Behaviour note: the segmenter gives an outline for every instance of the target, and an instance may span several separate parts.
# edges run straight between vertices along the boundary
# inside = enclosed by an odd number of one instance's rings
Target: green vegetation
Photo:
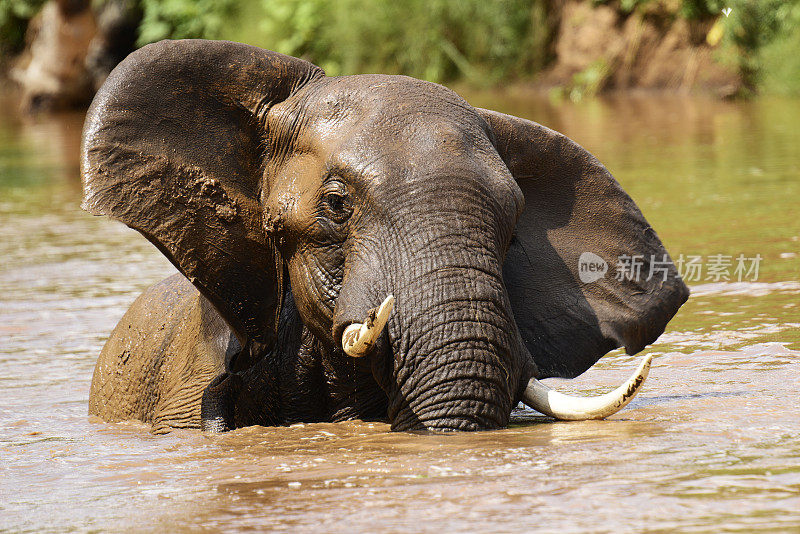
[[[567,97],[574,102],[578,102],[586,96],[596,95],[610,71],[609,67],[606,61],[601,59],[593,62],[585,69],[573,75],[569,83],[564,87],[551,91],[551,97],[556,98]]]
[[[781,17],[781,28],[777,38],[762,47],[759,58],[761,79],[759,81],[759,86],[763,92],[783,95],[800,94],[800,45],[800,4],[781,6],[786,13],[785,17]]]
[[[365,72],[401,73],[437,82],[461,81],[474,86],[490,85],[505,81],[530,79],[553,59],[553,39],[559,22],[555,4],[548,0],[508,0],[500,3],[481,0],[255,0],[244,2],[233,0],[129,0],[137,3],[143,16],[137,41],[139,46],[165,38],[223,38],[247,42],[314,61],[332,75]],[[800,95],[800,0],[585,0],[595,5],[608,5],[624,15],[658,17],[667,21],[680,17],[712,26],[707,39],[717,46],[719,60],[738,69],[749,87],[775,93]],[[20,50],[26,25],[45,0],[0,0],[0,55]],[[608,74],[608,66],[598,64],[575,76],[574,87],[591,87]],[[721,13],[724,8],[732,9],[727,17]],[[94,0],[94,6],[110,0]]]
[[[460,79],[473,84],[493,83],[501,80],[525,77],[528,73],[540,71],[548,60],[549,30],[546,23],[546,2],[542,0],[510,0],[501,4],[482,0],[408,0],[400,3],[395,0],[341,0],[336,2],[323,0],[261,0],[259,15],[246,14],[246,20],[260,20],[257,28],[242,26],[242,39],[288,54],[305,57],[321,66],[330,74],[365,72],[401,73],[438,82]]]
[[[752,87],[765,89],[767,92],[800,95],[800,12],[800,0],[731,0],[732,11],[725,21],[726,28],[725,37],[727,41],[733,48],[737,64],[745,79]]]
[[[206,38],[213,39],[222,37],[227,31],[236,15],[236,0],[139,0],[142,16],[137,43],[140,46],[167,38]]]
[[[19,51],[24,41],[24,37],[28,22],[38,11],[44,3],[44,0],[0,0],[0,56],[13,52]]]

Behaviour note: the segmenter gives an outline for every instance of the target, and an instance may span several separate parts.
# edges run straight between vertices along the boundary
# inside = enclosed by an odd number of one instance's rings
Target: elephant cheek
[[[339,285],[336,278],[318,266],[319,258],[313,255],[313,251],[296,254],[288,263],[288,268],[291,292],[300,315],[304,323],[318,339],[332,342],[331,334],[337,289]]]

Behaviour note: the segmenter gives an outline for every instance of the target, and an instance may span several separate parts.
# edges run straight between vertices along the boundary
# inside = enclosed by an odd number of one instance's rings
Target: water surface
[[[555,423],[521,410],[510,429],[470,434],[428,435],[389,432],[386,424],[359,422],[247,428],[216,437],[189,430],[156,437],[140,424],[108,424],[87,418],[88,393],[94,361],[108,334],[133,300],[146,286],[174,272],[172,267],[147,241],[119,224],[79,211],[78,147],[82,117],[79,113],[21,120],[6,97],[0,101],[0,387],[0,531],[309,530],[359,532],[523,531],[598,532],[626,530],[655,532],[800,531],[800,314],[797,307],[800,290],[800,101],[764,99],[741,104],[692,98],[620,97],[575,104],[556,104],[532,95],[484,93],[468,96],[474,104],[528,117],[565,133],[599,156],[638,203],[674,257],[730,256],[761,257],[758,277],[692,280],[693,296],[649,352],[657,356],[646,387],[627,409],[605,421]],[[598,393],[626,378],[638,359],[614,352],[576,381],[551,381],[569,392]]]

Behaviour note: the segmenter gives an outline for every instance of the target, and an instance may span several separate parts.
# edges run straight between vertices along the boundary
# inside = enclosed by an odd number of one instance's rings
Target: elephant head
[[[445,87],[403,76],[369,75],[330,77],[307,61],[233,42],[190,40],[157,42],[132,54],[117,67],[96,97],[87,117],[82,152],[86,210],[119,219],[151,240],[222,314],[245,348],[231,365],[243,369],[279,343],[278,316],[290,298],[305,326],[329,355],[327,365],[350,366],[385,396],[386,413],[394,429],[485,429],[506,426],[513,406],[522,399],[549,414],[564,418],[603,417],[630,400],[646,369],[613,398],[589,409],[543,389],[537,378],[578,376],[614,347],[624,346],[631,355],[655,340],[689,294],[662,245],[632,200],[596,159],[569,139],[534,122],[473,107]],[[587,251],[613,263],[619,257],[640,258],[642,277],[606,276],[586,284],[578,278],[578,260]],[[666,265],[657,276],[646,276],[655,261]]]

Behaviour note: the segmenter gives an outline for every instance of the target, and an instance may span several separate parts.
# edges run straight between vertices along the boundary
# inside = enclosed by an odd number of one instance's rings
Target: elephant
[[[539,381],[549,377],[575,378],[616,347],[633,355],[657,339],[689,294],[659,238],[635,204],[600,161],[567,137],[532,121],[473,106],[444,86],[404,76],[373,74],[329,77],[312,62],[229,41],[169,40],[145,46],[119,63],[95,97],[85,120],[81,152],[84,210],[111,217],[141,232],[180,272],[148,288],[122,317],[100,354],[91,385],[89,413],[108,421],[134,419],[150,424],[156,434],[184,427],[220,432],[247,426],[358,420],[388,421],[394,431],[490,430],[507,427],[512,410],[520,401],[556,419],[604,418],[622,408],[640,388],[651,363],[647,357],[628,381],[605,396],[586,398],[562,395]],[[578,272],[582,253],[607,262],[634,257],[643,276],[620,272],[584,282]]]

